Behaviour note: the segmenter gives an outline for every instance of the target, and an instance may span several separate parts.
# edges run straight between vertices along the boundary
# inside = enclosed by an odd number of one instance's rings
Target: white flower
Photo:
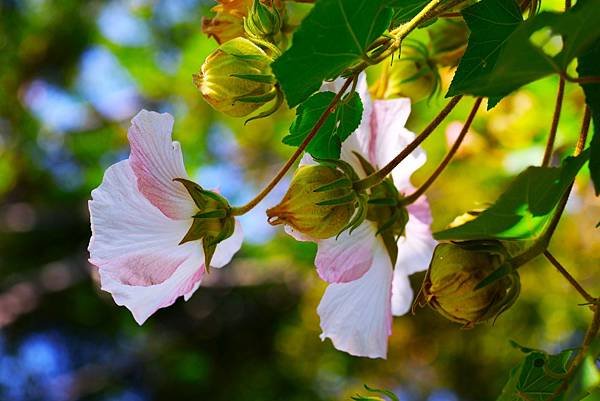
[[[89,203],[92,235],[88,249],[90,253],[90,262],[98,267],[103,290],[111,293],[116,303],[127,307],[132,313],[136,321],[141,324],[158,309],[172,305],[180,295],[187,301],[199,286],[206,270],[202,242],[197,240],[179,244],[194,222],[192,216],[198,212],[198,208],[184,186],[173,179],[178,178],[188,179],[179,143],[171,141],[171,133],[174,121],[171,115],[143,110],[133,118],[128,134],[131,150],[129,158],[108,167],[100,186],[92,191],[92,199]],[[241,247],[243,234],[237,221],[233,235],[217,245],[211,267],[223,267]]]
[[[336,348],[356,356],[364,356],[372,358],[386,358],[388,337],[391,333],[392,315],[403,315],[410,309],[413,293],[408,277],[412,273],[427,269],[435,244],[430,231],[431,216],[427,200],[422,197],[407,207],[409,216],[404,235],[398,241],[398,257],[394,267],[380,235],[376,235],[377,227],[373,221],[365,220],[351,235],[347,230],[337,238],[314,241],[319,245],[315,263],[319,277],[330,283],[318,307],[317,311],[321,319],[322,339],[330,338]],[[344,142],[341,153],[341,159],[351,164],[362,179],[366,174],[353,152],[359,153],[376,168],[382,167],[390,161],[416,137],[404,127],[410,113],[410,99],[371,100],[363,73],[357,88],[364,106],[362,121],[357,131]],[[393,170],[392,177],[395,185],[400,193],[412,192],[410,176],[425,163],[426,157],[422,149],[418,148]],[[312,240],[288,227],[286,231],[300,240]],[[338,91],[340,84],[325,84],[324,90]],[[308,155],[301,161],[306,164],[314,163]]]

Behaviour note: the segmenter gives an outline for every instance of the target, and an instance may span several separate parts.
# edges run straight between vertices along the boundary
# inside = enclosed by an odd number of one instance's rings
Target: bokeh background
[[[109,295],[100,291],[94,267],[88,264],[86,249],[90,234],[87,204],[92,189],[100,184],[105,167],[128,156],[126,133],[130,118],[142,108],[172,113],[175,117],[175,139],[181,141],[189,174],[206,187],[218,187],[235,205],[247,201],[272,175],[293,149],[280,143],[294,115],[283,108],[271,118],[244,124],[213,112],[193,86],[191,76],[217,44],[201,33],[200,21],[214,3],[210,0],[53,1],[49,0],[0,0],[0,401],[151,401],[195,400],[250,401],[259,400],[314,401],[347,400],[365,384],[392,389],[405,401],[494,400],[521,354],[509,345],[509,338],[529,346],[552,351],[579,344],[591,314],[579,297],[541,257],[522,268],[523,291],[516,305],[492,324],[465,331],[427,309],[395,320],[387,360],[358,359],[335,350],[329,341],[320,342],[316,307],[324,288],[312,268],[315,246],[294,241],[265,223],[264,208],[275,203],[285,190],[285,181],[251,214],[243,218],[247,242],[228,267],[212,273],[188,303],[178,300],[174,306],[161,310],[140,328],[126,309],[116,306]],[[441,229],[457,215],[492,202],[513,176],[529,164],[539,163],[552,114],[557,78],[546,78],[507,98],[490,112],[480,112],[459,155],[428,193],[434,216],[434,229]],[[598,294],[600,251],[600,207],[583,172],[550,248],[586,287]],[[425,144],[430,162],[414,176],[415,185],[423,181],[442,157],[470,107],[470,100],[464,102]],[[569,84],[559,130],[555,162],[572,150],[580,125],[583,97],[579,87]],[[414,105],[408,127],[418,132],[445,102],[441,97]],[[423,275],[416,274],[412,285],[417,288]],[[442,72],[447,85],[452,72]]]

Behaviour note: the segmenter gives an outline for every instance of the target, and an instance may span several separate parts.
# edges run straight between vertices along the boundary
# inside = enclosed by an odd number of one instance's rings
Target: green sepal
[[[390,198],[373,198],[368,200],[368,203],[377,206],[395,206],[399,203],[396,199]]]
[[[216,209],[218,210],[214,210],[206,212],[200,212],[194,215],[193,218],[198,219],[205,219],[216,218],[218,219],[223,218],[227,216],[227,210],[223,209]]]
[[[194,182],[190,180],[182,178],[174,178],[173,180],[181,183],[186,189],[192,198],[196,205],[200,210],[204,209],[206,205],[206,201],[203,195],[207,192],[201,186]]]
[[[514,271],[513,267],[509,263],[505,263],[498,268],[487,276],[475,286],[475,291],[485,287],[506,276]]]
[[[317,188],[312,192],[323,192],[328,191],[334,189],[346,187],[350,187],[352,186],[352,182],[349,178],[344,177],[330,183]]]
[[[343,172],[353,181],[355,181],[359,179],[358,175],[350,164],[340,159],[331,159],[317,158],[313,157],[314,160],[320,164],[331,167],[340,169]]]
[[[352,192],[348,194],[334,199],[331,199],[323,201],[316,203],[317,206],[332,206],[345,204],[349,203],[353,203],[356,199],[356,195]]]
[[[375,172],[375,168],[371,165],[371,163],[364,158],[360,153],[353,151],[352,153],[356,156],[364,171],[366,175],[370,175],[374,173]]]
[[[247,119],[244,123],[244,125],[245,125],[251,121],[263,118],[268,117],[274,113],[279,109],[282,104],[284,99],[282,94],[280,90],[276,87],[275,89],[276,91],[276,95],[274,104],[266,110],[258,114]]]
[[[277,90],[272,90],[267,93],[262,95],[256,95],[252,93],[249,93],[245,95],[241,96],[235,98],[234,101],[238,102],[247,103],[258,103],[262,104],[269,101],[274,99],[277,95]]]
[[[267,74],[232,74],[229,76],[233,77],[250,81],[263,83],[270,84],[274,84],[276,81],[273,75]]]

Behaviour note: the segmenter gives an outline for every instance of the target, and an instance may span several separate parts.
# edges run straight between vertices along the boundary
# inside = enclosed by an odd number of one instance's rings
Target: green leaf
[[[294,34],[291,47],[272,64],[272,69],[284,93],[289,107],[295,107],[320,88],[323,80],[338,77],[343,70],[359,61],[364,55],[369,45],[387,29],[392,17],[392,0],[319,0],[302,22],[300,26]]]
[[[568,369],[568,363],[573,354],[573,350],[566,350],[556,355],[550,355],[543,352],[535,351],[528,353],[523,362],[511,371],[508,381],[503,389],[501,394],[497,401],[521,401],[525,399],[532,401],[543,401],[551,397],[558,388],[562,384],[564,376]]]
[[[555,401],[578,401],[583,400],[596,401],[598,396],[598,387],[600,383],[600,374],[595,364],[593,355],[597,355],[599,351],[600,341],[595,341],[590,347],[586,358],[568,379],[565,375],[570,368],[576,350],[571,349],[565,350],[555,355],[550,355],[542,351],[521,346],[513,342],[513,346],[519,348],[523,353],[527,354],[524,361],[512,369],[508,380],[500,396],[496,401],[545,401],[551,398],[556,391],[562,386],[565,379],[569,380],[568,384]]]
[[[568,157],[560,167],[529,167],[517,177],[495,203],[472,220],[460,226],[448,229],[435,233],[434,237],[439,240],[503,239],[527,239],[536,237],[543,231],[560,199],[569,188],[575,177],[589,157],[589,149],[576,157]]]
[[[323,159],[339,159],[342,143],[350,134],[356,130],[360,123],[363,110],[363,106],[358,94],[353,92],[342,99],[334,113],[330,114],[306,149],[313,157]],[[299,106],[296,112],[296,118],[290,128],[290,134],[283,138],[283,143],[294,146],[299,146],[307,136],[323,113],[331,103],[335,96],[334,92],[321,92],[315,94]]]
[[[586,84],[581,86],[584,91],[587,104],[591,110],[593,122],[594,130],[590,146],[591,150],[589,166],[591,178],[594,184],[596,195],[600,195],[600,84]],[[591,76],[600,76],[600,47],[600,41],[588,51],[579,57],[577,71],[580,77]]]
[[[463,15],[471,31],[468,47],[460,63],[448,93],[448,97],[463,94],[493,97],[493,101],[488,103],[488,108],[493,107],[497,101],[519,87],[555,72],[564,71],[572,60],[583,53],[600,38],[600,0],[579,0],[575,6],[564,13],[544,12],[524,22],[515,0],[485,0],[464,10]],[[553,50],[552,46],[562,40],[562,46]]]

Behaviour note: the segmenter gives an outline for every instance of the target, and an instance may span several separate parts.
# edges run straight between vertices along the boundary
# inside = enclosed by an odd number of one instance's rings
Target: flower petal
[[[321,339],[330,338],[337,349],[347,352],[352,355],[374,358],[385,358],[387,354],[387,347],[388,337],[391,333],[391,292],[392,268],[390,260],[381,241],[377,241],[372,266],[364,276],[357,280],[348,283],[332,284],[328,286],[317,310],[320,317],[322,330]]]
[[[128,137],[131,147],[130,163],[137,178],[137,185],[140,191],[152,204],[158,208],[168,217],[174,219],[186,219],[192,216],[197,209],[187,190],[179,183],[172,180],[176,178],[188,178],[184,165],[180,146],[178,142],[172,141],[171,134],[174,120],[172,116],[167,113],[160,114],[155,112],[142,110],[132,119],[132,123],[128,133]]]
[[[110,271],[103,269],[99,270],[100,277],[103,290],[111,293],[117,305],[126,306],[132,313],[137,323],[141,325],[155,312],[159,309],[172,305],[178,297],[184,296],[185,300],[189,299],[194,291],[198,288],[203,275],[204,270],[199,270],[198,266],[203,263],[203,255],[201,250],[198,246],[187,260],[166,280],[162,283],[149,286],[135,286],[124,284]]]
[[[178,245],[192,223],[192,219],[184,220],[171,220],[147,200],[138,190],[135,176],[128,160],[113,165],[106,171],[102,184],[92,192],[92,199],[89,203],[92,232],[92,236],[88,249],[90,253],[90,262],[99,268],[103,288],[112,293],[117,303],[128,307],[140,324],[157,309],[172,304],[177,297],[189,293],[191,289],[200,279],[204,269],[202,249],[200,243],[196,241]]]
[[[363,276],[371,266],[373,261],[373,249],[377,240],[375,234],[375,228],[371,222],[365,221],[356,229],[350,234],[349,230],[344,231],[340,236],[318,241],[318,249],[315,262],[319,276],[325,281],[332,283],[343,283],[356,280]]]
[[[387,100],[378,100],[374,101],[370,124],[371,134],[368,143],[368,158],[375,166],[382,167],[389,162],[409,144],[414,140],[415,134],[404,127],[411,109],[409,98]],[[401,191],[410,186],[410,176],[426,162],[426,154],[418,147],[393,170],[392,174],[395,184]]]
[[[432,236],[430,225],[431,221],[431,216],[426,198],[424,196],[408,207],[409,215],[409,219],[405,229],[405,236],[401,237],[398,242],[398,257],[396,265],[396,269],[402,271],[406,274],[413,274],[413,273],[426,270],[429,266],[436,243]]]
[[[399,269],[395,269],[394,272],[392,286],[392,298],[391,296],[392,314],[395,316],[400,316],[406,314],[411,308],[414,294],[407,274]]]
[[[236,219],[235,224],[235,228],[232,236],[226,239],[218,244],[212,259],[211,262],[211,267],[220,268],[228,264],[241,247],[243,240],[243,231],[240,223]]]

